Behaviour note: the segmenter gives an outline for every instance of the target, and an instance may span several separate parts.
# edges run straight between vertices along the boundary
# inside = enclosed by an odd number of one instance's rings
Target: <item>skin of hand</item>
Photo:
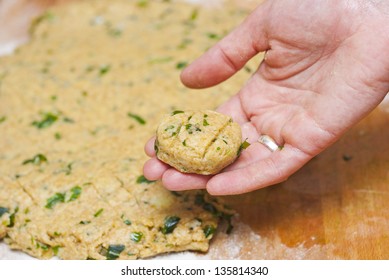
[[[246,18],[244,22],[184,70],[181,75],[182,82],[187,86],[193,88],[205,88],[223,82],[243,67],[248,60],[260,52],[266,51],[265,57],[256,71],[239,92],[217,110],[230,116],[242,126],[243,139],[247,138],[251,145],[243,151],[239,159],[220,173],[213,176],[205,176],[193,174],[183,174],[158,160],[153,149],[154,137],[146,144],[145,151],[152,158],[144,164],[144,174],[149,180],[161,179],[166,188],[177,191],[206,188],[209,193],[215,195],[228,195],[248,192],[284,181],[311,159],[339,139],[342,134],[372,111],[384,98],[389,89],[389,3],[384,1],[309,0],[269,0],[259,6]],[[263,145],[257,142],[258,137],[264,134],[271,136],[283,149],[272,153]]]

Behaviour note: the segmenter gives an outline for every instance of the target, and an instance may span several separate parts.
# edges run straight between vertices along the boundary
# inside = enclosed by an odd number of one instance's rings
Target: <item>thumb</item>
[[[247,61],[260,52],[268,49],[268,45],[265,33],[265,24],[266,18],[265,5],[263,4],[256,8],[253,13],[246,18],[239,26],[186,68],[181,75],[181,80],[183,84],[191,88],[203,88],[212,86],[224,81],[241,69],[245,65]]]

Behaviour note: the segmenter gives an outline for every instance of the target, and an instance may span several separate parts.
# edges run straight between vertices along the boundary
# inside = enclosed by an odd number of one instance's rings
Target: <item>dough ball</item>
[[[207,175],[217,173],[230,164],[238,157],[242,142],[242,138],[240,126],[230,117],[214,111],[207,110],[203,111],[175,111],[163,119],[157,129],[157,136],[155,144],[155,150],[159,159],[180,171],[186,173],[193,173]]]

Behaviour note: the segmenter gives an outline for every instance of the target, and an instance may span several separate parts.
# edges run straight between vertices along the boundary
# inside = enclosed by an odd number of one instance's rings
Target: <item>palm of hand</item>
[[[245,192],[282,181],[297,170],[309,160],[334,142],[349,128],[367,114],[382,100],[389,88],[389,51],[385,49],[389,40],[387,35],[380,36],[374,33],[383,29],[386,18],[369,15],[370,21],[366,22],[365,9],[350,9],[346,6],[337,4],[320,4],[320,1],[305,1],[299,5],[290,1],[271,1],[261,6],[238,28],[183,72],[182,79],[190,87],[204,87],[213,85],[226,79],[243,66],[247,60],[258,52],[267,50],[265,58],[258,70],[239,93],[218,109],[231,116],[242,125],[244,138],[248,138],[252,144],[237,161],[223,172],[211,178],[202,176],[182,174],[165,166],[160,168],[157,177],[162,177],[166,186],[172,189],[182,189],[206,187],[212,194],[229,194]],[[272,153],[259,143],[254,143],[261,134],[271,135],[283,149]],[[145,174],[151,169],[145,165]],[[378,13],[372,8],[370,13]]]

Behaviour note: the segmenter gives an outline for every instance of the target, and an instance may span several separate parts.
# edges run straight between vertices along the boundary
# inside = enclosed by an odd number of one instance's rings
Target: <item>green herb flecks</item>
[[[199,12],[198,9],[194,9],[191,14],[189,19],[192,21],[195,21],[198,17]]]
[[[7,117],[6,116],[2,116],[1,118],[0,116],[0,124],[6,121]]]
[[[33,157],[34,158],[28,159],[22,162],[23,165],[29,164],[40,165],[43,163],[47,162],[48,161],[46,157],[42,154],[38,154]]]
[[[148,180],[147,177],[146,179],[144,175],[141,175],[137,178],[136,183],[141,184],[150,184],[155,182],[156,181]]]
[[[99,209],[94,215],[94,217],[97,217],[101,215],[104,210],[103,208]]]
[[[82,192],[82,188],[78,186],[73,186],[75,187],[71,188],[69,192],[59,193],[59,192],[55,194],[51,197],[47,199],[47,203],[45,206],[46,208],[51,209],[57,204],[60,203],[70,202],[75,200],[80,196]],[[70,191],[70,195],[69,193]],[[68,200],[67,198],[68,196]]]
[[[110,71],[111,67],[110,65],[104,65],[100,67],[99,70],[99,76],[102,76],[106,74]]]
[[[54,206],[55,205],[59,203],[64,203],[65,201],[65,193],[56,193],[51,197],[47,199],[47,204],[46,202],[45,208],[52,209]]]
[[[176,110],[172,112],[171,115],[173,116],[179,114],[184,113],[184,111],[180,110]]]
[[[212,235],[213,235],[216,229],[213,225],[206,225],[203,229],[204,234],[206,238],[207,238]]]
[[[48,112],[42,114],[42,119],[37,121],[33,121],[31,124],[37,128],[39,129],[43,129],[49,127],[55,123],[58,120],[59,116],[55,114]]]
[[[185,68],[188,64],[188,63],[184,61],[181,61],[176,64],[176,69],[181,69]]]
[[[126,219],[122,221],[125,223],[123,224],[129,225],[133,224],[132,223],[130,220]]]
[[[249,143],[245,140],[240,146],[238,149],[237,154],[237,156],[241,156],[240,155],[242,151],[242,150],[247,149],[250,145],[250,143]]]
[[[45,21],[50,22],[54,21],[55,17],[55,16],[52,12],[48,11],[46,12],[40,16],[34,19],[32,23],[31,22],[30,31],[31,33],[36,27],[36,26]]]
[[[226,232],[227,234],[231,233],[232,229],[233,229],[232,220],[233,215],[218,210],[212,203],[208,202],[204,199],[204,194],[197,194],[194,201],[196,205],[201,206],[205,210],[214,215],[212,216],[218,217],[223,220],[227,222],[227,227]]]
[[[48,251],[51,247],[51,246],[42,242],[35,240],[35,247],[38,249],[42,249],[44,251]]]
[[[59,247],[60,248],[62,247],[58,245],[54,246],[53,245],[52,250],[54,255],[57,256],[59,251]]]
[[[79,222],[79,224],[86,225],[86,224],[90,224],[92,222],[88,220],[83,220]]]
[[[73,163],[68,163],[70,164],[67,164],[65,168],[60,171],[64,172],[66,175],[70,175],[72,171],[72,167]]]
[[[130,235],[130,239],[136,243],[139,243],[143,237],[143,233],[141,232],[132,232]]]
[[[154,143],[154,151],[156,152],[156,156],[158,154],[159,150],[159,144],[157,138]]]
[[[208,126],[209,124],[205,116],[206,116],[208,115],[204,115],[203,124],[203,126]]]
[[[182,126],[168,125],[165,129],[164,131],[170,134],[170,137],[176,136],[178,133],[181,127]]]
[[[73,187],[70,191],[71,193],[71,194],[70,198],[66,201],[68,202],[76,200],[81,194],[82,190],[82,188],[78,186]]]
[[[165,63],[169,62],[173,60],[173,57],[169,56],[165,56],[167,57],[158,57],[149,59],[148,63],[149,62],[151,64],[158,64]]]
[[[114,260],[118,258],[120,254],[125,248],[125,246],[121,244],[116,244],[112,245],[109,245],[108,250],[107,248],[106,256],[107,260]]]
[[[63,139],[62,138],[62,137],[61,133],[57,132],[54,134],[54,138],[57,140]]]
[[[138,122],[139,124],[144,125],[146,124],[146,121],[141,117],[140,116],[129,112],[127,115],[131,118]]]
[[[186,141],[188,139],[186,139],[182,142],[183,146],[187,147],[185,146],[187,146]]]
[[[7,226],[8,228],[12,228],[15,224],[15,219],[16,215],[19,210],[19,207],[16,207],[14,211],[9,217],[9,224]]]
[[[0,206],[0,217],[2,217],[5,213],[9,213],[9,208],[3,207]]]
[[[206,36],[211,39],[216,40],[218,40],[222,38],[217,34],[212,32],[208,32],[207,34],[206,32]]]
[[[149,4],[149,0],[138,0],[136,4],[139,8],[140,7],[144,8],[148,6]]]
[[[172,233],[181,219],[180,217],[176,216],[167,216],[164,221],[164,224],[162,228],[161,227],[161,232],[164,234],[168,234]]]

